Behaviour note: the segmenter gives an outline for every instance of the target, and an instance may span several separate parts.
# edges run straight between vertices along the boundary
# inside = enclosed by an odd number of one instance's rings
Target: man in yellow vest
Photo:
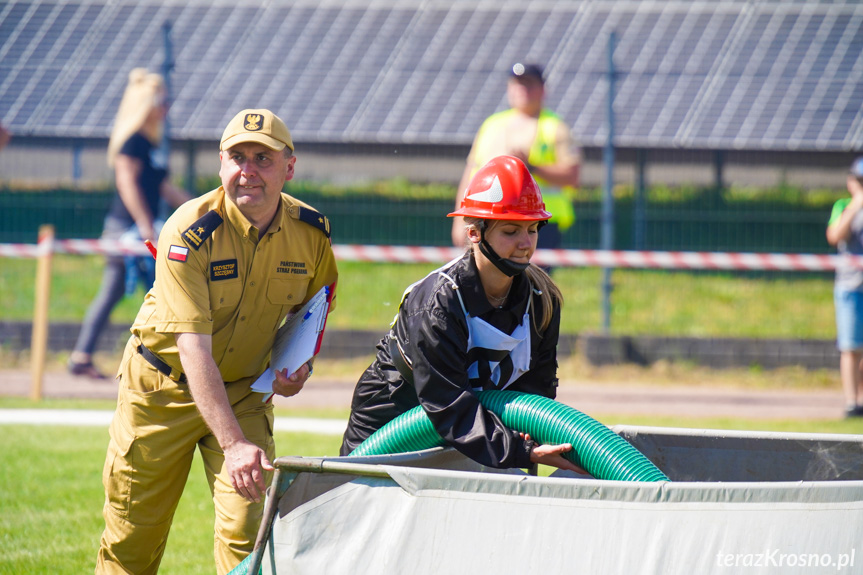
[[[484,121],[476,135],[458,189],[455,205],[459,206],[468,184],[478,169],[496,156],[509,155],[517,157],[525,163],[539,185],[547,208],[553,215],[549,223],[540,232],[538,248],[560,248],[562,235],[576,220],[571,197],[579,183],[580,167],[580,153],[565,122],[553,112],[543,107],[545,92],[543,69],[539,65],[517,63],[510,69],[507,92],[510,109],[493,114]],[[464,246],[466,239],[463,218],[453,218],[452,241],[455,246]]]

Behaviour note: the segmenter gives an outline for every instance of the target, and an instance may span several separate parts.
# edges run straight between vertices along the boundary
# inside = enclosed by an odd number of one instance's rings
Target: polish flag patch
[[[187,260],[189,249],[185,247],[175,245],[171,245],[167,256],[169,260],[184,262]]]

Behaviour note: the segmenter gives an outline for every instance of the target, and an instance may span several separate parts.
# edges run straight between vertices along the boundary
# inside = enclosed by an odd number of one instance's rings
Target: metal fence
[[[815,203],[788,199],[740,201],[710,189],[676,191],[676,199],[655,191],[648,191],[643,207],[639,209],[631,194],[624,193],[615,202],[615,249],[800,253],[829,253],[832,249],[823,238],[832,203],[831,198]],[[444,216],[452,209],[452,198],[409,198],[360,192],[334,193],[307,183],[288,187],[288,191],[317,208],[331,219],[334,242],[346,244],[406,245],[448,246],[450,221]],[[57,189],[49,191],[0,191],[0,243],[35,243],[39,224],[54,224],[60,239],[95,238],[101,233],[102,221],[114,194],[111,190],[92,192],[70,189]],[[600,194],[587,191],[575,203],[577,221],[564,235],[563,248],[596,249],[600,248],[601,206]]]

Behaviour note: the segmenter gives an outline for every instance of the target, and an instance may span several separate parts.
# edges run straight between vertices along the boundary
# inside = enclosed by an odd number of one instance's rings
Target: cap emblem
[[[490,203],[499,203],[503,198],[503,190],[498,176],[494,176],[491,186],[486,190],[474,194],[467,197],[470,199],[477,202]]]
[[[260,131],[263,127],[262,123],[263,117],[259,114],[246,114],[244,122],[244,129],[251,131]]]

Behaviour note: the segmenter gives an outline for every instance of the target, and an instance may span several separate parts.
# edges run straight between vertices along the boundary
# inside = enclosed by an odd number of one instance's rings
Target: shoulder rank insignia
[[[327,238],[330,238],[330,224],[327,217],[312,209],[304,207],[298,207],[298,219],[321,230]]]
[[[215,211],[211,210],[195,222],[186,230],[182,234],[184,241],[193,249],[198,250],[201,246],[223,222],[223,218]]]

